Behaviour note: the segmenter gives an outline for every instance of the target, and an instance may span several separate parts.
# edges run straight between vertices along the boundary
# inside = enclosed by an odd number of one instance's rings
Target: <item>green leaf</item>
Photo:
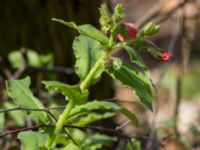
[[[78,26],[73,22],[65,22],[65,21],[61,19],[57,19],[53,18],[52,20],[63,24],[67,26],[75,29],[78,30],[79,33],[83,35],[87,36],[100,42],[101,44],[106,45],[107,45],[109,41],[107,37],[100,31],[93,26],[89,24],[82,25]]]
[[[107,45],[109,40],[108,39],[104,34],[93,26],[89,24],[85,24],[87,25],[82,25],[78,27],[80,34],[85,35],[94,39],[100,42],[101,44],[106,45]]]
[[[68,143],[70,144],[66,144],[68,145],[61,150],[82,150],[80,148],[73,143]]]
[[[142,68],[146,70],[148,69],[144,63],[142,59],[138,53],[131,47],[124,45],[121,46],[126,50],[129,55],[131,62],[135,63],[136,64]]]
[[[100,101],[95,101],[97,100],[90,102],[89,102],[85,104],[77,106],[72,110],[67,120],[68,123],[73,121],[74,120],[78,117],[84,114],[89,114],[87,113],[95,110],[102,110],[109,111],[118,112],[122,113],[134,123],[137,125],[139,124],[138,120],[135,115],[131,112],[130,113],[127,109],[123,108],[120,106],[114,103],[110,102]]]
[[[5,117],[5,113],[0,113],[0,132],[4,131]]]
[[[81,90],[79,85],[69,85],[56,81],[43,81],[43,85],[44,83],[47,89],[51,89],[55,91],[60,92],[66,97],[66,100],[71,100],[75,102],[75,104],[79,104],[78,105],[82,104],[86,102],[88,97],[88,90],[83,90],[83,91]]]
[[[101,47],[100,43],[86,36],[81,35],[77,37],[76,37],[73,43],[74,55],[75,53],[76,61],[75,68],[76,72],[79,76],[81,80],[84,80],[97,61],[98,59],[101,55],[102,54]],[[104,65],[102,65],[96,72],[91,83],[92,84],[96,83],[99,80],[104,69]]]
[[[112,18],[113,22],[116,24],[120,23],[120,22],[122,19],[124,15],[123,11],[123,7],[122,4],[117,4],[114,10],[114,12]]]
[[[12,111],[8,112],[8,114],[17,125],[21,127],[25,126],[25,122],[26,118],[25,112],[21,110],[14,110],[16,111]],[[17,106],[16,104],[10,102],[6,102],[5,104],[4,102],[4,108],[7,109],[13,108]]]
[[[90,113],[79,118],[79,121],[75,123],[77,126],[83,126],[99,120],[100,120],[112,117],[116,114],[112,112],[106,112],[108,113],[100,114],[94,113]]]
[[[146,25],[145,26],[140,34],[143,36],[150,36],[155,34],[159,32],[160,30],[160,26],[158,25],[156,25],[152,23],[149,23]]]
[[[126,64],[123,64],[120,59],[113,58],[113,64],[109,66],[108,67],[108,74],[112,76],[113,78],[118,80],[122,82],[122,84],[127,86],[134,90],[140,99],[141,102],[150,109],[152,110],[152,99],[151,86],[151,82],[142,74],[136,70],[131,66]]]
[[[103,147],[103,146],[107,146],[111,144],[112,142],[116,141],[116,138],[114,137],[110,137],[110,136],[97,133],[96,134],[88,135],[84,140],[82,144],[82,148],[85,150],[93,150],[106,149],[104,148]]]
[[[43,148],[47,138],[47,136],[43,134],[37,132],[29,131],[23,131],[25,132],[20,132],[17,136],[17,137],[20,141],[22,144],[22,149],[25,150],[38,150],[42,148],[42,146]]]
[[[66,26],[76,29],[78,28],[76,24],[74,23],[76,22],[67,22],[61,19],[53,18],[52,17],[52,21],[54,21],[65,25]]]
[[[6,81],[6,85],[8,94],[18,106],[28,108],[40,109],[44,109],[44,107],[40,101],[35,97],[34,96],[29,88],[31,81],[30,82],[30,77],[26,77],[26,78],[19,80],[10,80]],[[37,111],[30,111],[32,115],[36,117],[39,121],[46,124],[48,121],[48,117],[46,113],[47,112]]]

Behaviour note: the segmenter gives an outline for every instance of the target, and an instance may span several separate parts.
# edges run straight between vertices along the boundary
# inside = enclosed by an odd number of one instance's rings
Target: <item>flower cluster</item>
[[[162,51],[162,53],[161,51],[162,55],[159,59],[161,62],[167,62],[172,58],[172,54],[171,53]]]
[[[118,41],[123,42],[127,41],[128,40],[132,40],[136,38],[137,34],[137,29],[135,25],[136,24],[134,24],[130,22],[124,22],[126,23],[122,23],[122,27],[126,30],[127,34],[127,37],[121,34],[117,34],[116,37]],[[160,61],[163,62],[167,62],[172,58],[172,54],[168,52],[162,51],[161,52],[161,56],[159,58]]]
[[[128,37],[126,38],[122,35],[121,34],[117,34],[117,39],[121,42],[126,42],[124,41],[135,39],[137,34],[137,30],[135,24],[128,22],[123,23],[122,25],[126,30],[128,34]]]

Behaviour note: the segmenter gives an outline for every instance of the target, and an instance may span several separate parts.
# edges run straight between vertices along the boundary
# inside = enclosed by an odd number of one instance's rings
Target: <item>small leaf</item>
[[[88,97],[88,90],[84,90],[84,91],[81,90],[79,85],[68,85],[60,82],[54,81],[43,81],[43,85],[44,83],[47,89],[51,89],[58,92],[62,93],[66,98],[66,100],[71,100],[76,102],[74,103],[79,105],[82,104],[86,102]]]
[[[121,60],[115,58],[114,60],[113,58],[113,64],[109,66],[108,67],[108,74],[112,76],[113,78],[118,80],[122,82],[122,84],[127,86],[131,88],[133,91],[134,89],[136,93],[140,99],[140,101],[150,109],[152,110],[152,99],[151,86],[151,82],[142,74],[129,65],[125,64],[122,63]]]
[[[29,88],[30,84],[30,77],[26,77],[26,78],[19,80],[10,80],[6,81],[6,85],[8,94],[18,106],[24,107],[26,108],[43,109],[44,109],[44,107],[40,101],[35,97],[34,96]],[[30,111],[33,116],[35,116],[41,122],[46,124],[48,121],[48,117],[46,113],[47,112],[37,111]]]
[[[47,136],[43,134],[37,132],[29,131],[23,131],[25,132],[20,132],[17,136],[17,137],[20,141],[22,144],[22,149],[25,150],[38,150],[42,148],[40,147],[44,147],[45,142],[47,138]]]
[[[131,62],[135,63],[136,64],[145,70],[149,69],[147,68],[139,54],[132,48],[128,46],[124,45],[121,46],[126,50],[129,55]]]
[[[101,55],[102,54],[101,47],[100,43],[86,36],[81,35],[77,37],[76,37],[73,43],[74,55],[75,53],[76,61],[75,68],[76,72],[79,76],[81,80],[84,80],[97,61],[98,59]],[[99,80],[104,69],[104,68],[103,64],[96,72],[91,83],[92,84],[96,83]]]
[[[78,28],[76,24],[74,23],[76,22],[67,22],[61,19],[53,18],[52,17],[52,21],[54,21],[65,25],[66,26],[76,29]]]
[[[65,22],[65,21],[61,19],[57,19],[53,18],[52,20],[63,24],[67,26],[75,29],[78,30],[79,33],[83,35],[87,36],[98,41],[102,44],[104,45],[108,44],[108,40],[109,41],[107,37],[100,31],[93,26],[89,24],[82,25],[78,26],[73,22]]]
[[[85,35],[94,39],[98,41],[102,44],[104,45],[108,44],[108,40],[109,41],[107,37],[100,31],[93,26],[89,24],[85,24],[87,25],[82,25],[78,27],[78,29],[80,33],[80,34]]]
[[[85,116],[85,115],[79,118],[79,121],[75,123],[77,126],[83,126],[97,121],[100,120],[112,117],[116,114],[112,112],[106,112],[108,113],[100,114],[94,113],[90,113]]]
[[[160,26],[158,25],[156,25],[152,23],[149,23],[146,25],[145,26],[141,33],[142,36],[150,36],[155,34],[159,32],[160,30]]]
[[[71,122],[79,116],[83,115],[84,114],[88,114],[88,112],[96,110],[103,110],[107,111],[120,112],[122,113],[127,117],[134,123],[137,125],[139,124],[138,121],[138,120],[135,115],[131,112],[130,113],[127,109],[123,108],[116,104],[111,102],[99,101],[95,101],[97,100],[90,102],[89,102],[85,104],[77,106],[72,110],[67,120],[67,123]]]

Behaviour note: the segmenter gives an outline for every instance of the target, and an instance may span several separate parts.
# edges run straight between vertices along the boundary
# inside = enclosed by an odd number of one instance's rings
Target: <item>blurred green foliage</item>
[[[73,64],[73,59],[71,51],[71,43],[75,32],[71,30],[67,29],[61,25],[56,24],[51,21],[51,18],[59,18],[64,19],[69,21],[73,20],[79,24],[88,23],[98,26],[98,17],[99,15],[98,8],[100,5],[101,1],[97,1],[89,0],[86,1],[82,0],[53,0],[49,1],[45,0],[42,1],[38,0],[22,0],[18,1],[12,0],[9,1],[5,0],[1,0],[0,5],[0,44],[0,53],[4,58],[10,51],[21,48],[21,46],[37,50],[40,53],[46,53],[53,52],[55,55],[56,63],[60,65],[69,65]]]

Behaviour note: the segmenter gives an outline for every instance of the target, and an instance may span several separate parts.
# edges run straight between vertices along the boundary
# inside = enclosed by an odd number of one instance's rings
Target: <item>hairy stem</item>
[[[56,137],[56,133],[57,134],[61,131],[64,124],[66,120],[74,106],[73,100],[70,100],[67,106],[63,112],[60,116],[56,124],[56,126],[54,131],[55,132],[51,134],[53,135],[50,135],[48,140],[47,142],[47,146],[48,148],[52,147],[53,144]],[[109,50],[111,49],[106,49],[108,50],[103,51],[101,56],[95,64],[89,73],[86,78],[80,85],[81,90],[83,90],[87,88],[90,84],[90,83],[93,78],[95,74],[99,68],[100,67],[105,64],[107,58],[109,54]]]
[[[49,149],[52,145],[56,137],[56,133],[57,134],[61,131],[64,124],[67,118],[71,111],[74,106],[74,104],[73,100],[70,100],[67,106],[64,110],[63,112],[59,117],[58,121],[57,121],[55,129],[51,136],[49,136],[49,138],[47,142],[47,146]]]
[[[90,84],[90,83],[94,76],[96,72],[99,68],[100,67],[103,65],[104,65],[105,62],[107,57],[108,57],[108,53],[109,55],[108,51],[103,51],[102,55],[101,56],[90,71],[86,78],[85,77],[85,81],[84,79],[80,85],[81,90],[83,90],[87,88]]]

